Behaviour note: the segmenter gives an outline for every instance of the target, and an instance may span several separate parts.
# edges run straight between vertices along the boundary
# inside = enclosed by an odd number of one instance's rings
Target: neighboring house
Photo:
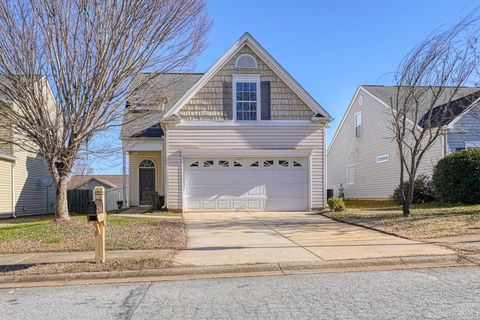
[[[395,95],[396,87],[390,86],[362,85],[358,88],[345,114],[342,119],[327,151],[328,167],[328,188],[334,190],[334,195],[338,195],[341,184],[344,188],[345,198],[363,198],[367,199],[386,198],[392,194],[400,179],[400,160],[390,123],[391,119],[390,102]],[[460,89],[453,100],[447,105],[451,113],[451,117],[438,124],[444,127],[443,134],[426,153],[422,161],[418,174],[425,174],[431,176],[433,168],[440,159],[449,153],[468,148],[480,147],[480,115],[477,100],[480,96],[480,88],[465,87]],[[438,103],[433,112],[446,105],[446,96],[450,95],[445,90],[445,96],[440,98]]]
[[[6,217],[52,213],[55,208],[55,186],[52,179],[46,162],[39,154],[26,151],[11,143],[1,142],[0,145],[0,217]],[[4,140],[15,141],[23,137],[16,137],[12,130],[8,130],[5,126],[1,126],[0,133]],[[49,87],[46,91],[50,101],[55,101]],[[9,102],[2,98],[0,93],[0,101]]]
[[[154,190],[164,197],[169,210],[188,211],[302,211],[326,207],[325,152],[325,140],[327,127],[332,118],[285,70],[252,36],[246,33],[204,74],[140,74],[135,81],[149,79],[128,103],[121,133],[124,149],[128,156],[130,206],[147,205],[146,193]],[[129,111],[132,107],[139,105],[141,110]]]
[[[75,175],[70,178],[68,185],[68,190],[77,189],[85,189],[92,190],[98,186],[104,187],[106,189],[114,188],[119,187],[123,185],[123,175]]]

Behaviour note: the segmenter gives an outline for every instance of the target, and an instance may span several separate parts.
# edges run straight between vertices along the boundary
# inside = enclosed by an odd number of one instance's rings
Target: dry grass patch
[[[5,227],[0,227],[0,253],[66,252],[71,251],[94,251],[93,225],[86,223],[86,216],[73,216],[70,222],[61,224],[54,223],[51,216],[36,217],[1,220],[0,225],[5,224]],[[186,243],[185,223],[180,220],[164,220],[144,218],[134,218],[120,217],[109,215],[107,219],[106,244],[107,250],[156,249],[177,249],[184,248]]]
[[[401,207],[389,201],[366,201],[362,200],[356,201],[346,201],[347,210],[344,212],[327,212],[323,215],[342,221],[360,225],[414,239],[426,239],[474,234],[480,234],[480,205],[473,205],[469,206],[461,205],[448,205],[435,203],[419,205],[414,205],[411,216],[407,217],[403,217]]]
[[[0,266],[0,276],[19,275],[28,275],[51,274],[69,273],[92,272],[110,271],[139,270],[164,268],[171,267],[172,263],[171,261],[164,260],[157,258],[145,258],[141,259],[116,259],[108,260],[103,264],[97,264],[93,262],[60,263],[56,263],[12,265]]]

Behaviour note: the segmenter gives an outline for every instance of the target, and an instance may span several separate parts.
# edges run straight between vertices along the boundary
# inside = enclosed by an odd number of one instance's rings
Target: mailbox
[[[87,206],[87,221],[90,222],[98,222],[102,220],[101,218],[104,214],[102,201],[98,200],[93,200],[95,201],[90,201]]]

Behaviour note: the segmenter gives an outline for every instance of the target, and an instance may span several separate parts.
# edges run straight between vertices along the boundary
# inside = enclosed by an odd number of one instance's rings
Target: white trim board
[[[182,157],[186,158],[197,157],[209,157],[213,158],[222,157],[265,157],[309,157],[313,151],[309,149],[302,149],[278,150],[280,149],[272,150],[265,150],[247,149],[243,150],[221,149],[193,149],[189,150],[181,150]]]
[[[329,113],[301,86],[247,31],[237,42],[224,53],[196,83],[164,114],[163,118],[167,118],[172,115],[178,113],[185,104],[223,67],[245,44],[267,64],[277,76],[281,78],[286,84],[313,112],[322,114],[328,121],[332,121],[333,119]]]
[[[229,127],[233,126],[244,127],[271,127],[276,126],[280,127],[285,126],[296,126],[300,127],[311,126],[326,126],[322,123],[316,123],[309,120],[264,120],[254,121],[256,120],[248,121],[219,120],[218,121],[200,120],[183,120],[175,127]]]

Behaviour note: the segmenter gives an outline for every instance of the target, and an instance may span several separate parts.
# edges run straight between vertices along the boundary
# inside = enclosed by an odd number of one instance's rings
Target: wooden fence
[[[88,202],[93,199],[93,191],[86,189],[74,189],[67,191],[67,196],[68,206],[69,212],[76,213],[87,213],[87,208]]]

